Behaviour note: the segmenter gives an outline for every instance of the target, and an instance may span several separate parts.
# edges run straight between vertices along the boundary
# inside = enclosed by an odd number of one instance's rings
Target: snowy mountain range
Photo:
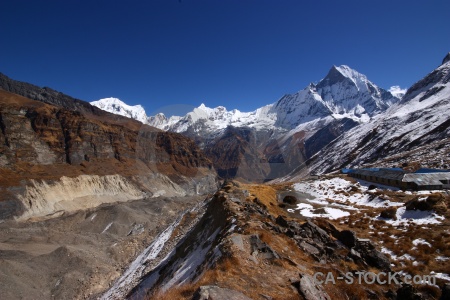
[[[316,85],[312,84],[293,95],[285,95],[275,103],[264,106],[252,112],[242,112],[236,109],[229,111],[224,107],[209,108],[202,104],[184,116],[173,116],[168,118],[161,113],[155,116],[147,117],[141,105],[129,106],[115,98],[107,98],[92,102],[91,104],[109,112],[124,115],[161,129],[182,133],[193,127],[199,132],[202,126],[202,132],[206,131],[210,133],[223,129],[230,125],[236,127],[247,127],[259,129],[279,129],[290,130],[301,124],[320,118],[331,117],[335,119],[350,118],[358,122],[367,122],[370,118],[386,109],[401,98],[401,90],[397,87],[392,93],[376,86],[363,75],[345,65],[332,67],[327,76]]]
[[[119,115],[131,118],[139,121],[145,124],[149,123],[148,122],[148,118],[146,114],[145,109],[140,105],[132,106],[128,105],[119,99],[111,97],[110,98],[106,98],[96,101],[90,102],[90,104],[99,108],[106,111]]]
[[[346,65],[332,67],[326,76],[316,84],[312,83],[297,93],[285,95],[273,104],[266,105],[252,112],[242,112],[236,109],[229,111],[224,107],[209,108],[202,104],[184,116],[173,116],[169,118],[162,114],[147,117],[141,106],[129,106],[114,98],[102,99],[91,104],[110,112],[129,116],[146,124],[168,131],[178,132],[194,139],[209,156],[221,176],[226,177],[251,177],[258,173],[261,180],[275,178],[293,170],[302,164],[341,134],[359,124],[368,123],[400,100],[403,92],[399,87],[392,88],[390,92],[375,85],[364,75]]]

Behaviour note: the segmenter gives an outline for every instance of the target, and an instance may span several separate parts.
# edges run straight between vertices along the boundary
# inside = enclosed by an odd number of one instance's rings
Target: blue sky
[[[364,74],[377,85],[386,89],[393,85],[408,87],[439,65],[446,53],[450,51],[450,0],[420,1],[365,1],[233,0],[184,0],[84,1],[80,0],[36,1],[13,0],[2,4],[0,19],[2,42],[0,46],[0,72],[15,79],[53,88],[80,99],[90,101],[108,97],[117,97],[131,105],[142,104],[148,113],[154,113],[162,107],[197,106],[202,102],[211,107],[221,105],[246,111],[274,102],[286,93],[293,93],[324,77],[332,65],[346,64]]]

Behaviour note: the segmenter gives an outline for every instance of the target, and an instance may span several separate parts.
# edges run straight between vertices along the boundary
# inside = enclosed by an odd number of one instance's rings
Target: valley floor
[[[171,198],[161,197],[111,204],[105,204],[99,207],[48,220],[32,222],[28,221],[19,222],[10,220],[0,223],[0,299],[78,299],[95,298],[105,291],[119,275],[123,273],[134,258],[161,232],[185,210],[192,207],[203,200],[205,196]]]

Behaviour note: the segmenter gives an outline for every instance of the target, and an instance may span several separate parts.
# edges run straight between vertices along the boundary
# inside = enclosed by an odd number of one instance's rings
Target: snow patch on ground
[[[417,239],[416,239],[411,242],[416,246],[420,245],[421,244],[429,246],[427,247],[432,247],[430,246],[432,245],[425,240],[421,238]]]
[[[378,217],[379,220],[383,220],[392,225],[392,226],[407,225],[411,222],[418,225],[433,224],[440,224],[445,217],[438,215],[432,211],[406,210],[406,207],[401,207],[397,209],[396,216],[398,220],[386,219]]]
[[[297,191],[310,194],[318,200],[320,200],[320,204],[328,203],[326,199],[344,203],[348,201],[353,204],[362,206],[375,207],[402,206],[403,203],[389,201],[379,198],[371,199],[370,195],[363,193],[368,190],[368,187],[358,183],[353,183],[344,179],[336,177],[337,178],[319,180],[308,182],[303,182],[294,184],[294,189]],[[351,191],[352,188],[356,188],[360,191]]]
[[[398,256],[397,258],[397,254],[396,256],[393,251],[385,247],[382,247],[381,250],[382,253],[387,254],[390,256],[392,260],[397,260]]]
[[[450,257],[440,256],[438,256],[434,259],[437,261],[446,262],[444,261],[449,261],[450,259]]]
[[[300,204],[296,207],[299,211],[299,213],[305,217],[321,217],[331,219],[337,219],[343,217],[348,216],[351,214],[349,212],[334,208],[328,207],[314,209],[312,205],[304,204]],[[294,212],[294,209],[289,211]]]
[[[450,277],[449,274],[441,273],[437,273],[433,271],[429,273],[431,274],[429,275],[432,275],[439,279],[446,280],[446,281],[450,281]]]

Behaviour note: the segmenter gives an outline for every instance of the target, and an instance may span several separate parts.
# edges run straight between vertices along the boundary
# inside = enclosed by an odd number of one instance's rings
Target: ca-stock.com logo
[[[363,284],[373,285],[371,284],[386,285],[394,284],[398,285],[402,282],[407,284],[426,285],[436,285],[436,277],[433,275],[412,275],[402,272],[378,272],[380,273],[357,271],[359,272],[349,272],[337,276],[331,272],[326,273],[318,272],[313,275],[314,282],[319,285],[326,284],[335,284],[340,281],[350,285],[353,284]]]

